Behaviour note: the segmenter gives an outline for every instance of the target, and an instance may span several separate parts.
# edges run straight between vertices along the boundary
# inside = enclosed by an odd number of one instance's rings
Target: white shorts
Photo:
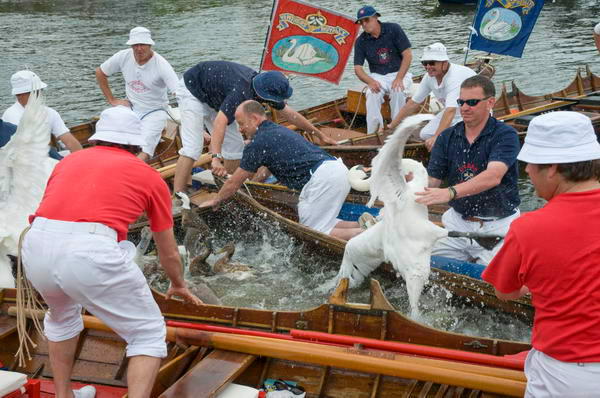
[[[159,109],[150,111],[140,112],[134,109],[134,113],[141,119],[142,131],[146,143],[142,147],[142,151],[152,157],[157,146],[160,141],[163,131],[166,125],[166,121],[169,116],[165,109]]]
[[[590,363],[585,363],[565,362],[557,360],[547,355],[542,352],[532,348],[528,354],[525,363],[525,373],[527,380],[527,385],[525,395],[526,398],[559,398],[565,397],[572,398],[587,398],[600,396],[600,362]]]
[[[348,170],[341,159],[325,161],[319,166],[310,179],[303,188],[300,195],[298,207],[299,220],[301,224],[307,226],[325,234],[329,234],[336,224],[340,221],[337,217],[345,200],[350,190],[350,184],[348,180]]]
[[[479,264],[487,265],[502,246],[504,241],[499,242],[492,250],[487,250],[471,239],[465,238],[443,238],[436,242],[433,248],[432,255],[438,256],[442,256],[464,261],[470,261],[474,258]],[[449,231],[474,232],[504,236],[508,231],[509,227],[513,220],[520,216],[520,212],[518,209],[513,215],[500,219],[481,223],[477,221],[468,221],[463,219],[461,215],[452,208],[451,208],[442,215],[442,222],[445,228]]]
[[[438,128],[445,111],[445,108],[436,114],[434,118],[427,123],[421,130],[419,134],[420,138],[424,141],[434,136]],[[462,121],[462,117],[455,117],[449,127],[453,126],[460,121]],[[458,108],[456,111],[458,116],[460,116]]]
[[[116,231],[101,224],[58,221],[37,217],[25,237],[22,250],[24,267],[27,277],[42,296],[49,307],[44,320],[45,334],[49,341],[60,342],[77,336],[83,329],[81,313],[82,307],[100,319],[127,342],[127,357],[143,355],[162,358],[166,356],[166,329],[163,316],[140,269],[134,262],[135,246],[129,241],[116,242]]]
[[[182,79],[180,79],[177,91],[177,98],[181,116],[181,129],[182,147],[179,152],[180,155],[188,157],[192,159],[196,160],[201,156],[204,140],[204,126],[212,133],[213,129],[213,122],[218,113],[208,105],[200,101],[190,93]],[[224,159],[233,160],[238,160],[242,158],[244,146],[244,140],[238,128],[237,122],[234,121],[226,127],[221,153]]]

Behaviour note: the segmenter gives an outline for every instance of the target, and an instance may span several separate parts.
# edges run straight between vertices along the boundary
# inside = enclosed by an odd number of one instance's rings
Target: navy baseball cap
[[[279,103],[283,102],[292,96],[293,90],[284,74],[278,71],[268,71],[266,72],[261,72],[254,77],[252,81],[252,85],[257,95],[262,99]]]
[[[381,16],[375,9],[374,7],[370,6],[365,6],[361,8],[360,8],[357,13],[357,17],[356,24],[360,23],[360,20],[376,15],[377,17]]]

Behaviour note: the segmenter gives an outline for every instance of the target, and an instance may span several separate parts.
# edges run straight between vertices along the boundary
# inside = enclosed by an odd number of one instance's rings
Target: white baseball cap
[[[17,72],[12,75],[10,81],[12,88],[12,95],[22,94],[27,93],[33,91],[33,83],[37,80],[40,84],[40,89],[46,88],[47,86],[34,72],[27,70],[22,70]]]
[[[449,61],[449,56],[448,58],[446,47],[442,43],[436,42],[424,48],[422,56],[420,61]]]
[[[150,30],[144,27],[136,27],[130,30],[129,39],[126,43],[128,45],[143,44],[152,45],[156,44],[152,39]]]
[[[600,147],[593,127],[590,118],[578,112],[566,111],[555,111],[535,117],[529,124],[524,144],[518,155],[518,160],[534,164],[558,164],[579,162],[600,159]]]
[[[95,133],[89,139],[89,141],[98,140],[119,144],[141,146],[145,145],[145,140],[142,133],[141,121],[130,108],[122,106],[118,106],[106,109],[100,114],[100,118],[97,123]]]

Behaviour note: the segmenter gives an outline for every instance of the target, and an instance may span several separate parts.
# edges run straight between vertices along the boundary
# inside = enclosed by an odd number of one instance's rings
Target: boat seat
[[[247,354],[221,350],[214,350],[164,392],[159,396],[162,398],[224,398],[228,398],[233,395],[218,395],[221,393],[226,393],[228,385],[250,365],[254,362],[256,356]],[[246,398],[247,395],[236,395],[236,398]]]
[[[578,99],[578,104],[581,105],[596,106],[600,106],[600,95],[595,95],[593,96],[586,97],[584,98]]]
[[[3,397],[8,394],[16,391],[22,388],[27,382],[27,375],[22,373],[0,370],[0,397]]]
[[[17,324],[16,317],[2,316],[0,316],[0,339],[4,338],[17,331]]]

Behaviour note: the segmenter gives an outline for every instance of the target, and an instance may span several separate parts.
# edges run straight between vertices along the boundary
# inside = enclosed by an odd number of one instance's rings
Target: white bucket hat
[[[130,30],[129,39],[126,43],[127,45],[144,44],[151,45],[151,46],[155,44],[151,37],[151,31],[144,27],[136,27]]]
[[[442,43],[436,42],[424,48],[422,56],[420,61],[449,61],[449,56],[448,58],[446,47]]]
[[[97,140],[120,144],[142,146],[146,143],[142,133],[141,121],[130,108],[122,106],[118,106],[106,109],[102,112],[96,126],[96,131],[89,139],[89,141]]]
[[[46,88],[47,86],[34,72],[27,70],[23,70],[17,72],[12,75],[10,81],[12,88],[12,95],[22,94],[31,92],[33,89],[33,85],[34,81],[38,81],[40,84],[40,89]]]
[[[523,146],[518,155],[518,160],[534,164],[551,164],[572,163],[600,159],[600,147],[593,127],[590,118],[578,112],[564,111],[557,111],[534,117],[529,125]]]

